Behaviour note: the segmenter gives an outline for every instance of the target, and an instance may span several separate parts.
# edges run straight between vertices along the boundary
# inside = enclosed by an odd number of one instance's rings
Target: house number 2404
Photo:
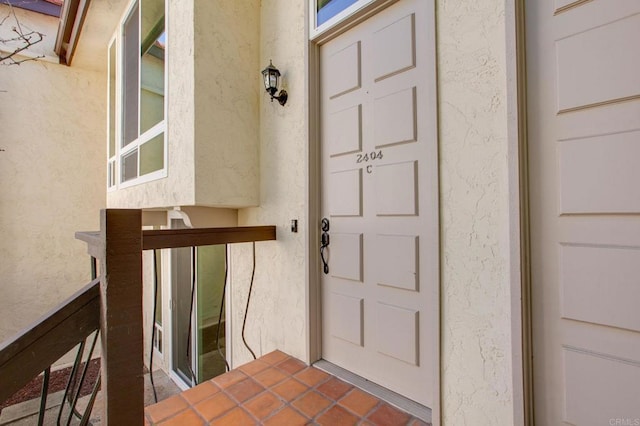
[[[383,154],[382,150],[378,150],[380,151],[373,151],[369,153],[361,154],[357,154],[357,158],[356,163],[360,164],[360,163],[372,161],[383,158]]]
[[[380,151],[373,151],[369,153],[361,154],[357,154],[356,157],[357,155],[356,163],[360,164],[360,163],[372,161],[376,160],[381,159],[383,158],[383,154],[382,150],[378,150]],[[369,174],[373,173],[372,172],[372,166],[367,164],[366,168],[366,172]]]

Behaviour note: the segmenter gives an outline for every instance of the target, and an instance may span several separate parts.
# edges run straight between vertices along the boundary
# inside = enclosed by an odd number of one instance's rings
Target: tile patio
[[[307,425],[403,425],[416,426],[428,424],[353,386],[317,368],[307,366],[299,360],[279,351],[274,351],[258,359],[145,409],[145,424],[166,426],[175,425],[184,426],[214,424],[219,425],[275,425],[284,426]]]

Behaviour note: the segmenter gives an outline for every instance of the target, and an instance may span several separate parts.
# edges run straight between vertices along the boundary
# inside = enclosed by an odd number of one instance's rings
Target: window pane
[[[138,75],[139,57],[139,19],[138,21],[139,8],[137,4],[127,19],[124,24],[123,45],[123,135],[122,147],[129,143],[137,139],[138,135],[138,98],[139,92]]]
[[[153,43],[164,31],[165,2],[160,0],[142,0],[141,9],[141,52],[145,53]]]
[[[226,351],[225,346],[225,315],[223,311],[220,323],[218,322],[222,300],[225,276],[225,262],[226,252],[224,244],[214,246],[199,246],[197,252],[197,307],[196,316],[197,326],[198,372],[198,382],[203,382],[226,372],[224,360],[217,351],[219,345],[223,355]]]
[[[134,179],[138,176],[137,169],[138,171],[138,152],[139,151],[135,150],[122,156],[121,165],[121,174],[122,172],[121,181],[124,182]]]
[[[144,133],[155,125],[164,120],[164,78],[165,66],[164,62],[165,54],[165,23],[164,14],[165,10],[164,1],[152,0],[142,0],[141,17],[141,30],[140,47],[141,51],[140,90],[140,135]]]
[[[192,271],[191,266],[192,262],[191,251],[189,247],[171,249],[172,298],[175,302],[175,306],[172,310],[172,346],[173,350],[172,359],[173,370],[187,383],[191,383],[192,373],[192,352],[190,344],[193,341],[191,332],[194,324],[191,320],[191,299]],[[172,220],[172,229],[178,227],[173,223],[182,223],[182,221]],[[184,226],[177,228],[179,229],[184,228]]]
[[[164,120],[164,47],[157,41],[142,57],[141,65],[140,118],[140,132],[142,134],[157,124]]]
[[[151,139],[140,146],[140,176],[159,170],[161,170],[164,166],[164,133],[160,133],[160,134]]]
[[[116,143],[115,140],[115,132],[116,124],[115,126],[116,96],[116,44],[114,40],[109,49],[109,97],[108,101],[109,105],[109,135],[108,158],[112,158],[115,154]]]
[[[358,0],[317,0],[318,9],[316,21],[318,26],[327,21],[331,18],[339,13],[356,2]]]

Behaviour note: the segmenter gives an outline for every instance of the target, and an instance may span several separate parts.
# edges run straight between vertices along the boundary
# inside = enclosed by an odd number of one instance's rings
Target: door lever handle
[[[328,274],[329,272],[328,259],[328,255],[325,259],[325,252],[328,247],[330,243],[330,237],[328,232],[330,228],[330,224],[328,218],[323,218],[321,224],[321,228],[323,232],[321,236],[320,256],[323,264],[323,270],[324,274]]]

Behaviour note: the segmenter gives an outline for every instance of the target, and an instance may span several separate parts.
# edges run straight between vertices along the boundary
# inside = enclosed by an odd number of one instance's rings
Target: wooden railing
[[[101,228],[99,232],[77,232],[76,238],[87,243],[88,253],[100,263],[100,278],[92,282],[51,313],[14,339],[0,347],[0,400],[4,400],[72,348],[80,340],[99,328],[102,352],[101,367],[101,380],[104,408],[102,422],[107,425],[143,424],[144,419],[142,267],[142,250],[275,240],[275,226],[170,230],[142,230],[142,210],[126,210],[108,209],[101,211]]]
[[[100,299],[99,280],[94,280],[57,307],[42,317],[32,325],[20,332],[16,336],[0,345],[0,401],[4,401],[27,384],[31,380],[49,367],[99,328]]]

